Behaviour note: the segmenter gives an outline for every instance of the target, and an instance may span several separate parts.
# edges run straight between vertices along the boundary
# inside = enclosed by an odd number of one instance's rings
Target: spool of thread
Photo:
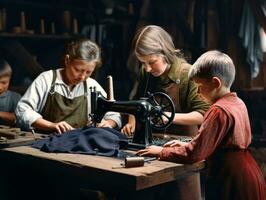
[[[73,34],[78,34],[78,22],[76,18],[74,18],[73,21]]]
[[[135,167],[145,166],[144,165],[144,157],[126,157],[124,163],[125,161],[124,165],[126,168]]]
[[[20,21],[21,32],[24,33],[26,32],[26,23],[25,14],[22,10],[21,14]]]
[[[55,34],[55,23],[53,21],[51,24],[51,34]]]
[[[6,21],[7,15],[6,10],[4,7],[2,10],[2,30],[5,31],[6,29]]]
[[[71,29],[71,15],[70,11],[66,10],[63,12],[63,24],[62,22],[63,26],[63,33],[68,34],[70,33]]]
[[[44,19],[41,19],[40,22],[40,32],[41,34],[45,34],[45,28]]]
[[[115,101],[114,97],[113,86],[113,81],[112,76],[109,75],[107,78],[108,80],[108,87],[107,100],[110,101]]]
[[[129,3],[128,9],[128,13],[131,15],[135,14],[134,13],[134,8],[132,3]]]
[[[3,29],[2,20],[2,10],[0,10],[0,31],[4,30]]]

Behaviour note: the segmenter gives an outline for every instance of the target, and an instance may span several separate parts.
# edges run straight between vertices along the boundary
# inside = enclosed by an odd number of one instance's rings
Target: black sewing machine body
[[[109,101],[104,97],[102,96],[100,92],[91,89],[91,106],[92,104],[91,112],[92,123],[99,123],[102,119],[106,112],[111,111],[135,115],[136,122],[135,133],[133,137],[132,142],[138,146],[143,147],[143,148],[152,143],[152,127],[155,127],[156,129],[165,128],[170,125],[173,119],[174,115],[174,110],[170,117],[166,116],[168,119],[168,123],[164,124],[162,122],[162,126],[154,125],[154,119],[158,120],[159,117],[162,121],[162,115],[164,115],[164,111],[165,105],[161,105],[155,101],[150,101],[154,96],[151,98],[145,98],[139,100],[125,101]],[[173,110],[174,108],[173,104],[169,96],[170,101],[169,105]]]

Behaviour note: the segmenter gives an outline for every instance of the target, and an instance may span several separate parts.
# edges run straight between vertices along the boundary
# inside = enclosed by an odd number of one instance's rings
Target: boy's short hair
[[[10,76],[11,78],[12,73],[12,69],[8,62],[1,58],[0,59],[0,77],[6,76]]]
[[[228,55],[216,50],[212,50],[205,53],[200,56],[196,61],[191,68],[189,72],[189,79],[192,79],[197,77],[200,78],[210,79],[215,76],[220,78],[223,82],[223,83],[226,87],[230,88],[235,78],[235,67],[232,60]]]

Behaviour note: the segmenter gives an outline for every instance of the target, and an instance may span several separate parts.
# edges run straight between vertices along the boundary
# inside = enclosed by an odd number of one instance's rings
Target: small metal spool
[[[124,164],[126,168],[133,167],[137,167],[144,166],[144,157],[126,157],[124,162],[125,162]]]

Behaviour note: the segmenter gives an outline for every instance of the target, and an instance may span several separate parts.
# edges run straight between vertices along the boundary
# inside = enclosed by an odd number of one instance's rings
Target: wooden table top
[[[103,185],[103,184],[111,181],[112,186],[124,189],[136,191],[148,188],[168,182],[173,181],[188,174],[198,172],[205,167],[204,161],[188,165],[156,160],[149,163],[145,163],[145,165],[141,167],[127,168],[120,167],[123,160],[111,157],[107,157],[91,155],[60,153],[47,153],[28,146],[21,146],[15,147],[0,149],[0,154],[5,154],[7,158],[12,155],[25,161],[29,160],[29,167],[38,166],[44,170],[44,164],[47,160],[47,163],[55,162],[64,167],[65,168],[71,168],[71,171],[75,172],[84,180],[97,185]],[[39,164],[41,160],[42,164]]]

